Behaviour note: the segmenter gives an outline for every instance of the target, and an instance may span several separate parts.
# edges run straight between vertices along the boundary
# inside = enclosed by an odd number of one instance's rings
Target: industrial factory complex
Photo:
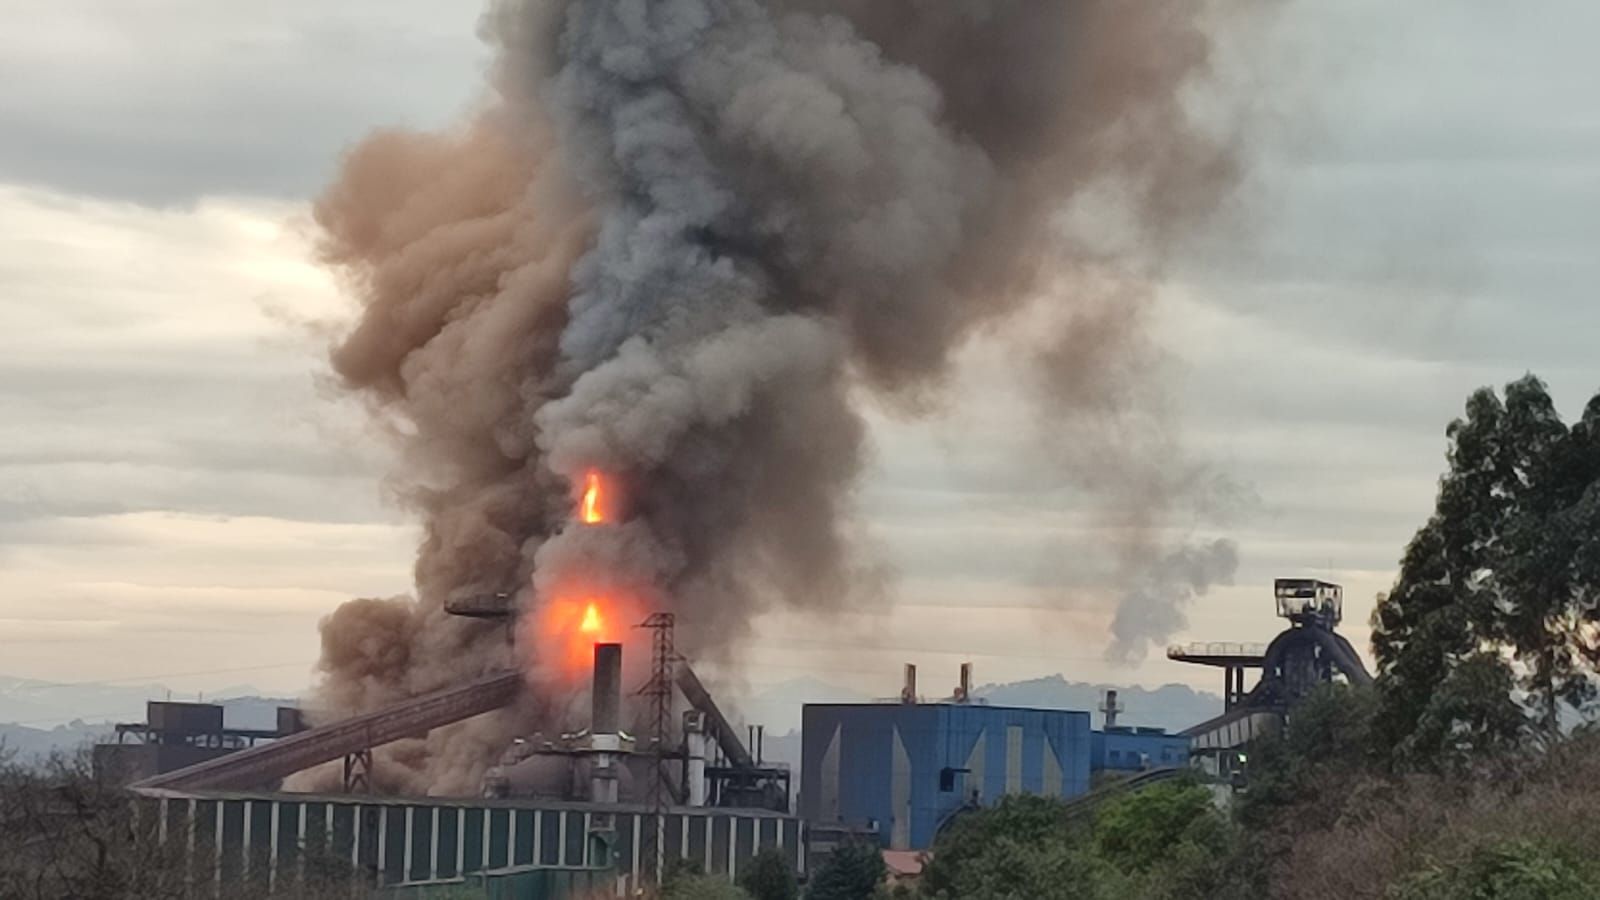
[[[907,666],[899,696],[882,702],[804,706],[800,771],[763,760],[760,739],[732,724],[688,662],[671,651],[672,616],[654,615],[651,680],[636,690],[624,690],[621,644],[595,643],[588,727],[555,740],[515,740],[472,798],[384,796],[371,792],[372,749],[491,711],[510,703],[524,688],[520,673],[503,673],[321,727],[305,728],[296,710],[281,709],[276,732],[223,729],[220,708],[201,704],[150,703],[148,722],[119,727],[116,742],[96,748],[96,764],[121,776],[157,817],[164,839],[181,842],[189,854],[191,878],[220,886],[248,878],[291,896],[305,874],[334,863],[408,897],[475,884],[496,885],[495,896],[558,897],[577,891],[628,894],[657,880],[663,867],[681,859],[732,880],[763,850],[777,850],[802,874],[841,841],[871,841],[887,850],[926,851],[954,818],[1013,793],[1044,795],[1082,802],[1193,769],[1224,784],[1240,776],[1244,745],[1280,724],[1290,704],[1318,682],[1369,680],[1359,658],[1336,630],[1343,604],[1338,586],[1312,580],[1280,580],[1275,587],[1278,612],[1290,626],[1267,647],[1227,644],[1173,647],[1169,658],[1223,670],[1225,710],[1182,734],[1121,724],[1115,691],[1107,696],[1099,729],[1090,711],[991,706],[971,696],[971,666],[962,666],[953,691],[934,700],[918,693],[915,667]],[[324,763],[342,765],[344,791],[332,795],[285,792],[285,777]],[[623,700],[633,694],[651,734],[624,732]]]

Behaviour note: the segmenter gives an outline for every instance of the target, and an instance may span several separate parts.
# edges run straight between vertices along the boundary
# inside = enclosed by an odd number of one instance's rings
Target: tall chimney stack
[[[1119,702],[1118,691],[1113,689],[1108,689],[1105,693],[1105,698],[1100,708],[1104,715],[1104,729],[1109,730],[1117,726],[1118,716],[1123,709]]]
[[[904,682],[901,695],[901,702],[907,704],[914,704],[918,702],[916,679],[916,665],[907,663],[904,670]]]
[[[622,669],[622,646],[618,643],[595,643],[594,648],[594,662],[592,692],[592,718],[590,732],[596,735],[620,733],[620,716]]]
[[[591,724],[589,742],[590,786],[590,801],[603,804],[615,804],[619,800],[616,764],[616,756],[621,750],[620,723],[622,665],[622,646],[617,643],[595,643],[594,648]]]
[[[971,693],[972,663],[965,662],[960,665],[960,673],[958,685],[955,695],[955,702],[964,704],[969,702]]]

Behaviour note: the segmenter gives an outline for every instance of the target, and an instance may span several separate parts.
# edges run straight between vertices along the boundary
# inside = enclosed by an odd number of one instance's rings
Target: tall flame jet
[[[601,497],[602,483],[598,472],[592,470],[586,473],[585,482],[585,488],[582,498],[580,509],[580,518],[583,523],[589,525],[602,524],[605,520]]]
[[[616,598],[597,593],[589,593],[590,587],[576,582],[565,586],[561,595],[542,610],[537,618],[541,645],[547,648],[547,659],[560,659],[564,672],[575,678],[589,670],[595,644],[620,640],[616,623],[626,615],[619,609]],[[591,469],[585,473],[574,517],[585,528],[607,524],[608,487],[599,471]]]

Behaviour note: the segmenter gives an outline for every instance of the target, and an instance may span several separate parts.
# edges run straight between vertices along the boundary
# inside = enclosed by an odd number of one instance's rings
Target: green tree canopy
[[[1249,760],[1249,789],[1237,800],[1237,816],[1248,826],[1259,829],[1286,810],[1298,806],[1319,810],[1324,821],[1313,820],[1300,813],[1295,824],[1299,828],[1322,826],[1337,818],[1348,782],[1367,774],[1374,751],[1373,725],[1376,699],[1371,688],[1329,683],[1315,688],[1291,710],[1281,734],[1260,738],[1252,745]]]
[[[1099,855],[1123,871],[1137,873],[1146,872],[1169,856],[1197,821],[1217,818],[1217,813],[1211,793],[1201,786],[1184,781],[1157,785],[1106,801],[1097,812],[1093,828],[1094,847]]]
[[[879,889],[885,880],[886,869],[881,852],[877,846],[863,842],[844,844],[834,851],[812,876],[806,894],[807,900],[869,900]]]
[[[1081,807],[1070,807],[1058,799],[1029,796],[1008,796],[993,808],[965,813],[943,831],[922,876],[921,889],[924,896],[952,900],[1084,900],[1161,900],[1202,896],[1218,900],[1256,896],[1231,890],[1237,879],[1229,867],[1236,857],[1237,831],[1215,807],[1209,790],[1188,782],[1159,784],[1104,802],[1087,824]]]
[[[922,888],[935,897],[942,892],[952,897],[963,896],[956,892],[963,887],[970,887],[971,873],[990,864],[991,848],[1005,840],[1020,846],[1041,847],[1049,844],[1077,841],[1079,837],[1068,822],[1064,806],[1059,800],[1029,795],[1005,796],[995,807],[961,813],[942,830],[933,849],[932,860],[923,871]]]
[[[742,869],[738,883],[753,900],[796,900],[799,892],[796,876],[787,854],[776,848],[767,848],[756,855],[749,865]]]
[[[1506,386],[1503,399],[1489,388],[1472,394],[1463,417],[1449,425],[1448,470],[1441,480],[1435,513],[1408,546],[1396,585],[1373,612],[1373,642],[1380,678],[1379,735],[1402,767],[1427,767],[1513,744],[1523,735],[1525,718],[1507,690],[1515,686],[1526,699],[1540,734],[1551,740],[1559,734],[1562,709],[1583,709],[1595,696],[1595,665],[1600,656],[1592,628],[1600,619],[1600,396],[1590,402],[1580,422],[1570,428],[1561,420],[1544,384],[1530,375]]]

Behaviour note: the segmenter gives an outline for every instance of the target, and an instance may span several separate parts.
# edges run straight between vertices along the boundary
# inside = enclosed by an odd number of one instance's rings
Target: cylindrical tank
[[[705,806],[707,801],[706,765],[709,739],[706,733],[704,713],[697,710],[689,710],[684,713],[683,723],[687,760],[686,782],[688,805],[696,807]]]

